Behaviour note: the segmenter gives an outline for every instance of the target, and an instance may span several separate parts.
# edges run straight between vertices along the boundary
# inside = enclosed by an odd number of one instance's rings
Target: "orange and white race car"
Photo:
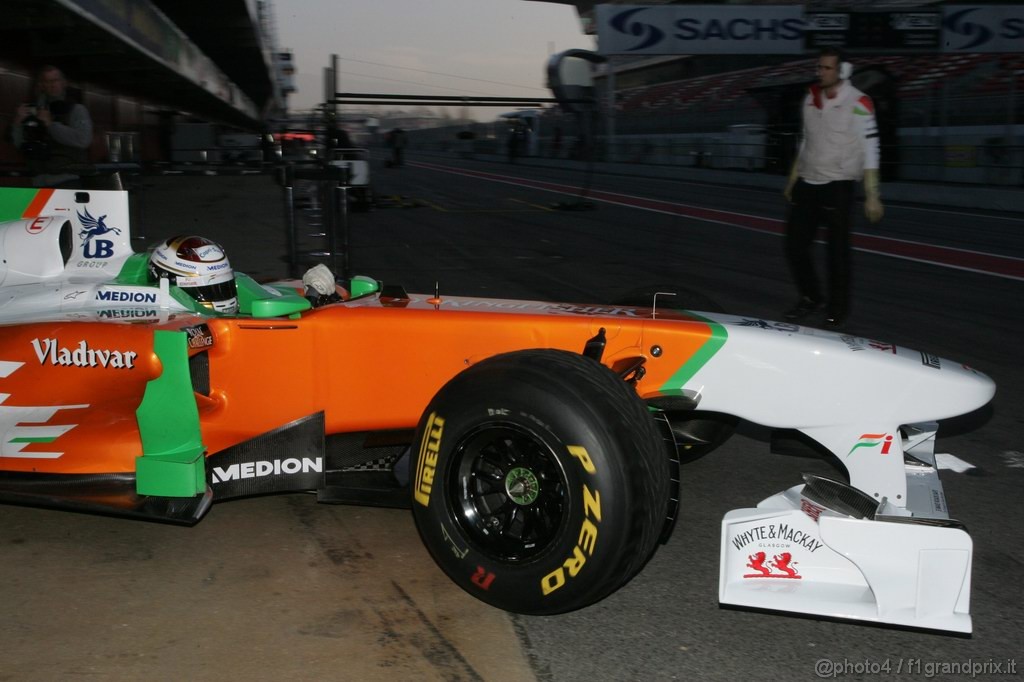
[[[673,311],[655,296],[641,305],[598,305],[415,295],[361,276],[339,283],[319,268],[300,280],[261,284],[233,270],[218,245],[196,237],[170,239],[146,254],[131,251],[127,196],[122,192],[6,189],[0,200],[0,501],[192,524],[216,502],[250,494],[314,490],[323,502],[411,506],[420,535],[441,568],[463,589],[499,608],[538,615],[565,612],[601,600],[634,576],[673,529],[681,461],[717,446],[740,418],[778,430],[796,430],[835,460],[843,477],[806,476],[803,483],[723,518],[719,596],[722,603],[944,630],[968,632],[972,540],[949,513],[933,453],[938,420],[973,411],[992,399],[995,383],[977,370],[925,353],[855,336],[721,313]]]

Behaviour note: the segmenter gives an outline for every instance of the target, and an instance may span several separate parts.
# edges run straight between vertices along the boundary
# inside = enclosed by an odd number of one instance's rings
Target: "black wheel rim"
[[[471,542],[486,556],[504,562],[518,562],[530,560],[543,553],[559,535],[564,523],[567,509],[567,487],[563,471],[556,456],[547,443],[532,431],[515,424],[486,424],[468,433],[455,449],[449,489],[454,491],[451,511]]]

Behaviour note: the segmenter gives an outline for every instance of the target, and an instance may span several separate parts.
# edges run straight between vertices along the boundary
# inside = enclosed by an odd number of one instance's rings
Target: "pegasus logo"
[[[967,20],[967,16],[979,8],[970,8],[951,13],[947,17],[945,23],[946,30],[961,36],[970,42],[958,47],[959,50],[969,50],[989,41],[993,38],[993,31],[984,25]]]
[[[104,221],[107,216],[103,215],[96,219],[89,213],[88,208],[85,208],[85,214],[78,213],[78,217],[83,227],[79,234],[79,238],[83,240],[83,244],[87,244],[95,237],[112,232],[117,235],[121,234],[120,228],[107,226]]]
[[[646,10],[648,8],[637,8],[620,12],[611,19],[610,24],[617,32],[641,38],[640,42],[627,50],[632,51],[646,49],[658,43],[665,37],[665,33],[655,26],[638,21],[631,21],[632,17],[638,13]]]

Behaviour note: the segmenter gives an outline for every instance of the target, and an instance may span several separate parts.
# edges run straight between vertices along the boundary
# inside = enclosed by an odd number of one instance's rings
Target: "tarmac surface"
[[[968,524],[975,542],[972,638],[719,608],[717,601],[719,523],[726,510],[747,507],[798,482],[800,472],[832,473],[823,461],[768,455],[765,430],[747,425],[717,451],[683,469],[683,515],[673,536],[635,580],[597,605],[562,616],[539,618],[505,614],[462,593],[438,570],[420,542],[408,511],[317,504],[312,495],[278,495],[220,503],[193,529],[21,507],[0,507],[0,595],[5,605],[0,621],[0,680],[125,679],[565,680],[820,679],[824,660],[836,679],[963,679],[936,666],[969,660],[990,664],[989,677],[1002,679],[1019,662],[1024,511],[1019,502],[1024,470],[1020,339],[1024,337],[1023,277],[1013,275],[1024,261],[1024,215],[1011,210],[890,201],[883,226],[857,226],[864,235],[1001,257],[1009,276],[887,253],[881,246],[855,253],[857,304],[849,325],[861,335],[922,348],[978,367],[995,378],[1000,388],[990,408],[940,428],[940,448],[976,465],[971,474],[942,473],[953,514]],[[380,209],[350,215],[352,270],[419,291],[583,302],[601,302],[648,282],[680,283],[716,298],[726,310],[758,319],[774,319],[793,299],[777,233],[717,214],[692,215],[694,207],[764,218],[769,229],[782,216],[776,189],[707,181],[597,175],[592,190],[607,193],[591,210],[553,211],[554,202],[575,200],[581,180],[578,170],[415,157],[403,168],[373,167]],[[289,271],[282,190],[269,175],[144,176],[134,198],[136,249],[173,234],[198,233],[223,243],[235,267],[259,279],[283,278]],[[322,250],[314,213],[298,211],[301,251]]]

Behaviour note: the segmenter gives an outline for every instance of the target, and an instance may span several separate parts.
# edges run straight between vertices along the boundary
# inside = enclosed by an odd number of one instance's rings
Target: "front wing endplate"
[[[844,517],[824,513],[799,495],[802,485],[764,500],[757,508],[729,511],[722,521],[719,600],[723,604],[970,634],[972,627],[969,605],[973,542],[961,528]]]

